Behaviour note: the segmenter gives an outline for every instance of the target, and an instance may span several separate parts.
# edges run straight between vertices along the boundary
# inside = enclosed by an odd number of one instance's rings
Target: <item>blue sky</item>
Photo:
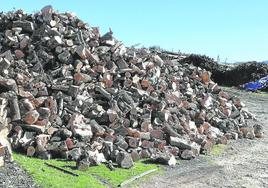
[[[260,61],[268,59],[268,0],[137,0],[133,1],[123,0],[41,0],[0,0],[1,4],[0,10],[5,12],[17,8],[21,8],[30,13],[40,10],[43,6],[51,4],[57,10],[63,12],[68,11],[75,12],[80,18],[88,23],[92,26],[99,26],[103,34],[111,27],[116,37],[128,46],[139,43],[143,46],[147,47],[156,45],[169,50],[203,54],[216,58],[219,54],[221,61],[232,61],[244,61],[255,60]]]

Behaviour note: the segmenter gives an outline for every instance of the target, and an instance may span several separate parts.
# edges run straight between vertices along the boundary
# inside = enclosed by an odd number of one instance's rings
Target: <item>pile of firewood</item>
[[[119,41],[114,38],[111,30],[102,37],[98,28],[90,27],[71,13],[56,13],[51,6],[46,6],[40,12],[28,15],[21,10],[0,14],[0,97],[6,100],[7,122],[11,127],[9,135],[12,148],[28,155],[46,159],[58,157],[77,161],[77,167],[82,170],[90,166],[106,162],[111,165],[115,163],[124,168],[130,168],[134,161],[144,158],[150,158],[154,161],[174,165],[177,158],[190,159],[202,153],[209,152],[214,144],[226,144],[228,139],[262,137],[262,129],[258,124],[250,123],[254,117],[244,108],[244,104],[236,97],[224,92],[210,78],[210,72],[187,63],[179,63],[185,56],[179,54],[147,49],[127,48]]]

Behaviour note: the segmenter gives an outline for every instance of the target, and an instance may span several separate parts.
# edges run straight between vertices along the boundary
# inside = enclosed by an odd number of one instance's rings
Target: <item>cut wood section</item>
[[[27,156],[31,156],[30,157],[34,156],[35,152],[35,148],[33,146],[29,146],[27,149]]]

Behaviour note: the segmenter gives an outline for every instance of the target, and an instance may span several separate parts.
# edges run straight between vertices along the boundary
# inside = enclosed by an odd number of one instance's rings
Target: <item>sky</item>
[[[141,47],[159,46],[164,49],[189,53],[204,54],[216,59],[219,57],[222,62],[250,61],[254,60],[259,61],[268,60],[268,0],[131,0],[31,0],[0,0],[1,5],[0,10],[6,12],[11,10],[20,8],[29,13],[37,12],[46,5],[52,5],[54,9],[63,12],[74,12],[80,18],[91,26],[98,26],[103,34],[111,28],[116,38],[121,41],[127,46],[138,44]]]

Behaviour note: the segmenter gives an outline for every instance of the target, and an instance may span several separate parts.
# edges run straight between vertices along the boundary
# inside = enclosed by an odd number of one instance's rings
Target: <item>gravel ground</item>
[[[166,168],[164,174],[155,176],[146,181],[134,186],[134,187],[159,188],[175,187],[186,188],[196,188],[203,187],[201,188],[224,187],[237,188],[268,187],[268,130],[268,95],[266,94],[256,95],[233,89],[228,89],[228,91],[233,93],[241,98],[247,106],[249,110],[255,114],[258,119],[263,125],[265,134],[264,138],[252,140],[244,139],[233,141],[227,145],[227,149],[220,156],[216,157],[215,156],[210,158],[201,156],[197,159],[189,161],[185,161],[181,164],[174,168]]]
[[[6,163],[5,166],[0,168],[0,188],[36,188],[38,187],[33,181],[29,175],[22,169],[19,166],[19,165],[14,162],[12,163]]]

